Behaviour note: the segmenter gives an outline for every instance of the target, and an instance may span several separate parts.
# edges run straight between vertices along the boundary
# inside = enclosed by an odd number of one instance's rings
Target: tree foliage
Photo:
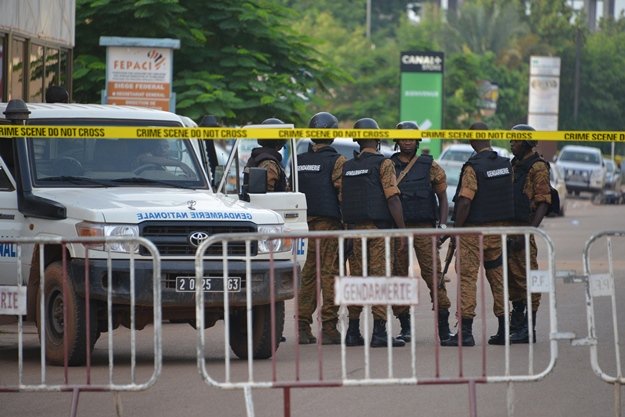
[[[198,120],[203,114],[214,114],[228,123],[257,123],[268,117],[277,117],[287,122],[300,122],[313,92],[327,90],[329,84],[341,80],[341,71],[317,57],[311,39],[294,31],[291,24],[294,15],[286,8],[271,0],[234,0],[214,2],[194,0],[77,0],[77,10],[75,79],[77,87],[74,96],[81,101],[99,101],[99,92],[104,83],[104,48],[97,45],[100,36],[114,36],[156,38],[166,37],[180,39],[182,48],[174,53],[174,90],[177,94],[177,112]]]
[[[466,128],[468,123],[481,117],[478,106],[480,81],[486,80],[499,86],[498,112],[485,120],[491,127],[504,129],[527,120],[529,61],[531,55],[561,56],[560,129],[621,130],[624,124],[625,91],[625,19],[603,22],[594,33],[586,28],[584,15],[574,11],[567,0],[466,0],[454,16],[439,9],[437,1],[424,1],[419,24],[407,20],[406,0],[372,0],[372,38],[366,39],[365,32],[367,0],[227,0],[215,2],[196,0],[77,0],[77,19],[74,97],[82,101],[97,101],[104,82],[104,48],[98,46],[99,36],[170,37],[181,39],[182,48],[175,53],[174,88],[178,95],[178,111],[194,118],[210,112],[234,123],[257,122],[272,115],[296,123],[305,123],[312,114],[322,110],[334,112],[346,127],[359,117],[373,117],[384,127],[393,127],[399,118],[399,55],[402,50],[444,51],[446,57],[444,89],[444,128]],[[576,63],[579,63],[579,83],[575,81]]]

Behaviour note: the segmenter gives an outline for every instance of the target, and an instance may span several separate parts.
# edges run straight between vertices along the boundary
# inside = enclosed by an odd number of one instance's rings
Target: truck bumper
[[[275,301],[280,301],[293,298],[295,279],[301,279],[299,266],[290,261],[252,261],[251,275],[246,276],[246,266],[244,261],[228,261],[229,277],[241,277],[241,290],[237,292],[229,292],[229,305],[234,306],[246,306],[247,282],[251,276],[252,305],[270,304],[270,274],[273,269]],[[195,277],[195,265],[191,262],[164,260],[161,263],[161,289],[162,307],[195,307],[195,292],[176,292],[176,277]],[[134,260],[135,306],[153,306],[153,277],[152,260]],[[111,296],[113,304],[131,305],[130,287],[131,273],[128,260],[112,260]],[[108,269],[106,260],[89,259],[88,266],[90,297],[94,300],[107,300],[108,286]],[[86,296],[85,262],[83,259],[72,259],[70,266],[70,276],[79,295]],[[207,261],[204,265],[204,276],[218,279],[223,276],[223,262]],[[224,305],[224,293],[220,292],[204,292],[205,306],[219,307]]]

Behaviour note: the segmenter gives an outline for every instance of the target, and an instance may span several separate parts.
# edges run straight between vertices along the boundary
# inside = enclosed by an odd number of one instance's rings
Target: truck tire
[[[271,307],[268,303],[267,305],[253,306],[252,317],[253,322],[252,327],[253,331],[252,344],[253,353],[252,354],[254,359],[267,359],[273,356],[271,338]],[[247,321],[245,309],[240,309],[230,316],[230,347],[237,357],[243,359],[247,359],[248,355],[247,340]],[[275,341],[276,349],[278,348],[284,328],[285,310],[284,302],[282,301],[275,304],[276,326],[275,335],[276,339]]]
[[[90,311],[90,345],[87,352],[87,342],[85,300],[76,294],[72,284],[72,280],[68,278],[67,287],[67,293],[63,294],[63,271],[61,262],[54,262],[45,269],[44,297],[45,327],[45,340],[46,358],[49,364],[63,366],[65,353],[64,344],[64,332],[68,333],[68,345],[67,350],[69,366],[80,366],[86,363],[87,354],[91,353],[99,335],[95,302],[92,301]],[[38,293],[36,321],[40,340],[41,336],[40,310],[41,306]],[[64,323],[63,310],[64,303],[67,307],[67,323]]]

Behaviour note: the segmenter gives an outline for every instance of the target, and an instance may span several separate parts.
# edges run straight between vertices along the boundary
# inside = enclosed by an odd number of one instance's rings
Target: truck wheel
[[[90,345],[87,349],[85,300],[76,294],[71,279],[68,279],[67,293],[63,294],[63,271],[61,262],[56,262],[49,265],[45,270],[44,299],[45,339],[46,359],[50,364],[63,366],[65,353],[64,344],[64,332],[68,333],[68,344],[67,348],[68,360],[68,366],[79,366],[85,364],[87,355],[91,353],[99,334],[96,314],[95,301],[90,304]],[[37,308],[37,326],[41,341],[40,304],[38,293]],[[67,322],[64,321],[63,310],[64,303],[67,308]]]
[[[271,306],[268,304],[253,307],[252,315],[253,325],[252,323],[253,335],[252,339],[253,359],[266,359],[272,357],[271,328]],[[248,354],[247,343],[247,322],[245,309],[240,309],[230,316],[230,346],[236,356],[242,359],[247,359]],[[275,304],[276,325],[275,338],[276,350],[279,346],[284,326],[285,311],[284,302],[282,301]]]

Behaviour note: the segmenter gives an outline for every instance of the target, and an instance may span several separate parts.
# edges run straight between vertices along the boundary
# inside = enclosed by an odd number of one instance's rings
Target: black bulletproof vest
[[[335,164],[340,155],[335,149],[330,146],[321,147],[316,153],[311,150],[305,153],[298,155],[298,173],[299,189],[306,195],[307,207],[307,214],[310,216],[321,216],[339,219],[341,218],[339,203],[336,190],[332,181],[332,175]]]
[[[463,167],[456,193],[455,202],[462,185],[462,176],[467,165],[472,166],[476,173],[478,190],[472,201],[467,223],[476,224],[483,224],[497,221],[512,220],[514,216],[514,203],[512,183],[512,171],[509,159],[498,155],[495,151],[484,151],[478,153],[470,158]]]
[[[393,222],[387,203],[380,178],[380,167],[385,158],[382,154],[363,152],[346,162],[343,169],[342,204],[343,223],[353,224],[362,223],[368,221]]]
[[[526,194],[523,191],[527,178],[529,172],[534,163],[541,161],[546,164],[549,170],[548,163],[542,159],[538,153],[534,153],[532,156],[517,163],[515,159],[513,174],[514,180],[513,184],[514,202],[514,220],[528,224],[530,220],[530,201]]]
[[[281,166],[282,156],[279,152],[271,148],[262,147],[253,149],[251,155],[246,164],[245,168],[252,167],[258,167],[260,163],[266,160],[271,160],[276,162],[280,168],[279,178],[275,185],[274,190],[276,192],[281,192],[286,191],[287,187],[286,176],[284,171]],[[247,185],[245,182],[247,176],[244,176],[244,186]]]
[[[431,155],[420,155],[407,174],[398,185],[401,192],[400,198],[402,203],[403,213],[405,222],[417,223],[422,222],[432,222],[434,225],[437,218],[437,204],[436,197],[431,185],[430,174],[433,158]],[[407,165],[400,161],[398,155],[400,154],[394,154],[391,159],[395,165],[396,175],[398,176]]]

